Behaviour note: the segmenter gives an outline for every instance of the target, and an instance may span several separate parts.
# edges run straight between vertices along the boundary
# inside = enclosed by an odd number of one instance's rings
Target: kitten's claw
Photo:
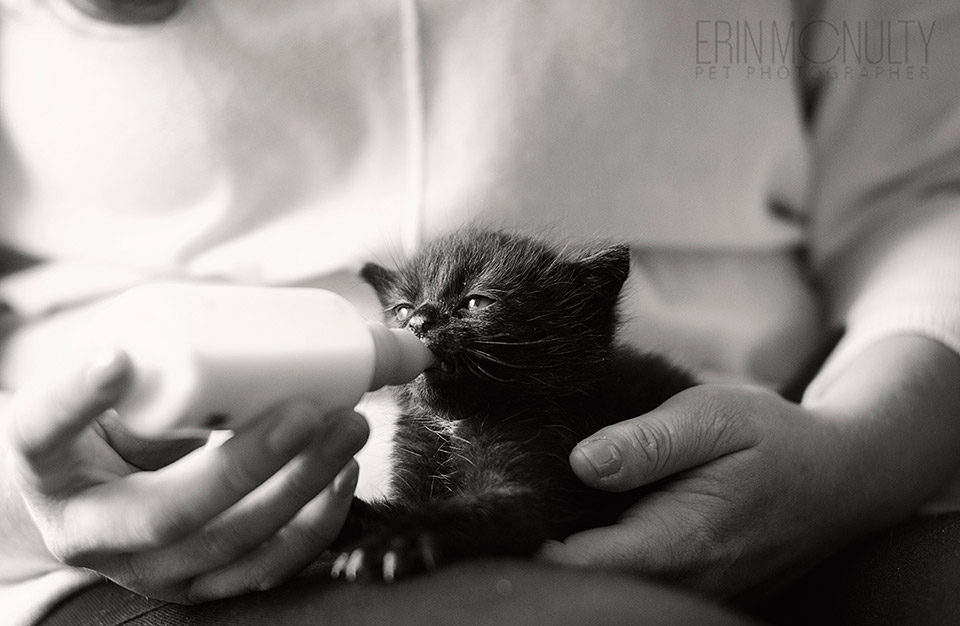
[[[331,567],[331,578],[354,582],[359,580],[372,581],[381,581],[388,584],[416,573],[435,570],[445,562],[441,541],[434,533],[421,530],[412,531],[404,529],[386,533],[366,539],[362,544],[348,548],[337,556]]]
[[[392,551],[389,551],[384,554],[382,564],[382,573],[384,582],[389,583],[393,583],[396,577],[397,563],[397,557],[396,553]]]
[[[358,548],[351,553],[346,563],[345,572],[345,577],[347,581],[352,582],[356,581],[358,577],[358,573],[363,563],[364,552],[363,549]]]
[[[343,572],[350,555],[349,553],[341,553],[333,563],[330,574],[332,579],[338,579]]]

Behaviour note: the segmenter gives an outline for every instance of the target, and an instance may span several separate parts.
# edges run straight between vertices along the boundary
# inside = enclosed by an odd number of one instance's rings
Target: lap
[[[61,605],[41,626],[73,626],[77,624],[202,626],[275,624],[286,626],[372,623],[390,625],[449,623],[461,626],[541,623],[546,624],[748,624],[751,620],[694,595],[630,577],[563,568],[539,562],[492,559],[461,564],[393,585],[341,583],[319,575],[302,576],[275,590],[193,607],[187,607],[149,600],[107,582],[86,590]],[[868,625],[960,624],[960,513],[918,518],[863,540],[827,560],[761,612],[764,619],[786,626],[842,624],[846,626]]]
[[[639,622],[651,625],[704,623],[731,626],[751,623],[748,619],[689,594],[624,576],[568,569],[538,562],[492,559],[461,564],[393,585],[342,583],[318,575],[302,576],[274,590],[192,607],[180,606],[146,599],[107,582],[89,589],[60,606],[41,626],[63,626],[90,623],[95,615],[99,624],[200,626],[281,624],[285,626],[353,624],[414,625],[445,623],[461,625],[560,624],[632,624]]]

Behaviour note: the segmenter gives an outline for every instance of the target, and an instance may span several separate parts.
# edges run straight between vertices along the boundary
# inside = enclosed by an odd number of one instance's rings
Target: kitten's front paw
[[[401,532],[387,533],[358,543],[353,549],[342,552],[334,561],[331,571],[332,578],[342,578],[350,582],[361,580],[381,580],[390,584],[398,578],[435,569],[441,564],[442,558],[437,539],[432,533],[425,531],[407,531]]]

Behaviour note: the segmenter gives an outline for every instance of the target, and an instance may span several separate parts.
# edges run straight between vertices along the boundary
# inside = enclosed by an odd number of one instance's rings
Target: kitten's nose
[[[430,305],[424,305],[415,310],[407,322],[407,327],[414,332],[414,334],[421,338],[429,329],[436,325],[437,319],[437,312],[436,308]]]

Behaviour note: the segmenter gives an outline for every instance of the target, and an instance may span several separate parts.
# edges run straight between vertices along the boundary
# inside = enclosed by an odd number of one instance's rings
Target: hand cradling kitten
[[[393,444],[394,470],[389,500],[367,503],[356,498],[335,548],[334,578],[390,581],[464,558],[483,555],[531,555],[548,539],[560,539],[583,529],[612,524],[641,494],[600,492],[581,483],[570,469],[568,457],[576,444],[604,426],[645,413],[696,382],[655,354],[642,354],[614,343],[619,295],[630,268],[630,252],[626,244],[567,253],[529,237],[470,229],[439,239],[395,271],[368,263],[361,276],[374,287],[384,308],[386,323],[415,332],[437,356],[441,364],[395,390],[401,411]]]

